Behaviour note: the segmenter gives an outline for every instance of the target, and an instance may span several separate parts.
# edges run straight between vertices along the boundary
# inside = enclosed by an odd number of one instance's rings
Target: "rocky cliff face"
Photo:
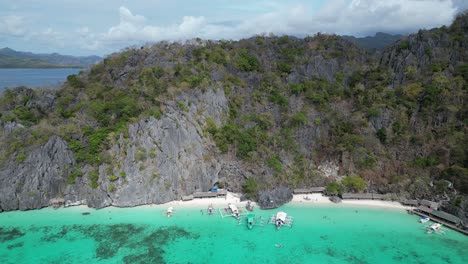
[[[63,197],[67,205],[85,204],[98,208],[111,205],[123,207],[154,203],[158,204],[178,199],[182,196],[200,191],[208,191],[219,180],[218,175],[226,174],[233,169],[216,155],[217,151],[212,141],[205,137],[202,125],[207,117],[214,118],[219,124],[226,113],[228,104],[222,89],[211,89],[204,93],[198,91],[188,94],[183,94],[178,98],[178,102],[186,102],[189,108],[182,110],[173,102],[168,102],[165,106],[165,116],[159,119],[148,117],[130,125],[128,129],[128,136],[120,135],[107,152],[112,162],[98,167],[99,187],[95,189],[90,187],[89,174],[94,172],[88,165],[83,168],[86,173],[70,185],[66,182],[69,171],[75,164],[74,156],[63,139],[54,136],[44,145],[32,151],[22,163],[10,163],[0,173],[0,184],[1,188],[0,203],[1,210],[24,210],[48,206],[52,198]],[[11,133],[15,126],[13,122],[4,125],[4,133]]]
[[[386,50],[376,59],[351,43],[336,36],[319,35],[302,39],[283,37],[257,37],[236,42],[161,43],[112,55],[85,74],[70,77],[59,91],[35,91],[24,88],[6,91],[0,101],[1,126],[0,143],[0,210],[32,209],[47,206],[52,198],[63,198],[66,205],[83,204],[98,208],[111,205],[126,206],[167,202],[198,191],[208,191],[215,183],[265,201],[273,194],[267,191],[279,186],[293,188],[338,183],[346,175],[357,175],[365,182],[368,191],[393,192],[405,197],[446,199],[450,195],[453,201],[463,201],[466,191],[466,98],[467,66],[466,27],[462,19],[451,27],[419,32],[401,40]],[[453,202],[452,208],[463,208],[463,202]],[[290,199],[288,192],[281,200]]]
[[[54,136],[49,139],[46,144],[31,151],[22,163],[14,162],[10,163],[0,171],[0,210],[22,210],[38,208],[48,206],[50,199],[63,196],[68,185],[65,177],[68,173],[68,169],[76,163],[73,154],[68,148],[67,143],[61,138]]]
[[[201,191],[208,191],[217,181],[223,163],[216,154],[216,149],[213,143],[203,135],[203,129],[202,125],[207,117],[214,117],[218,123],[227,111],[227,101],[223,91],[218,89],[214,90],[209,89],[206,93],[196,92],[180,95],[177,101],[187,103],[187,109],[182,110],[173,102],[168,102],[165,106],[165,116],[159,119],[149,117],[132,124],[128,127],[128,137],[121,135],[107,152],[111,160],[110,164],[101,165],[98,170],[99,175],[98,188],[94,190],[79,187],[90,185],[85,183],[89,177],[84,177],[66,189],[64,193],[65,200],[72,201],[85,199],[88,205],[97,208],[111,205],[123,207],[154,203],[158,204],[179,199],[183,196]]]

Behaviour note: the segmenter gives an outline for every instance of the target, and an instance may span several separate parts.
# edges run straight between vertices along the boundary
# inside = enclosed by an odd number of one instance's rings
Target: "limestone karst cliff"
[[[32,209],[47,206],[52,198],[63,198],[66,204],[86,204],[93,207],[135,205],[166,202],[197,191],[208,191],[214,184],[246,193],[247,197],[255,199],[259,191],[282,187],[324,186],[334,182],[351,191],[363,191],[359,188],[340,182],[345,177],[364,180],[367,191],[395,194],[400,197],[445,200],[445,209],[464,217],[468,190],[466,121],[468,109],[466,105],[468,73],[467,54],[467,15],[461,15],[448,27],[421,31],[403,38],[378,54],[370,54],[339,36],[319,34],[305,38],[257,36],[239,41],[214,41],[194,40],[184,44],[162,42],[154,45],[128,49],[109,56],[82,74],[69,76],[66,83],[56,91],[32,90],[24,87],[6,90],[0,100],[1,125],[0,144],[0,210]]]

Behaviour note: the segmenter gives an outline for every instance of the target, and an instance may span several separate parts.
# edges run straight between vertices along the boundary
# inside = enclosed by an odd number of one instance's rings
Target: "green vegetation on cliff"
[[[88,174],[91,187],[98,188],[99,175],[96,171],[101,164],[114,165],[108,151],[121,138],[126,139],[129,124],[148,117],[161,118],[172,101],[181,113],[191,112],[191,101],[180,100],[180,95],[194,91],[223,90],[229,109],[219,124],[212,118],[188,121],[203,123],[204,138],[215,143],[220,157],[241,162],[243,170],[259,172],[256,177],[245,177],[245,182],[240,185],[251,199],[258,191],[280,185],[296,187],[328,184],[327,192],[337,194],[343,191],[373,191],[397,193],[404,197],[427,198],[454,196],[467,194],[468,186],[467,94],[468,80],[468,20],[465,14],[457,18],[451,27],[422,31],[402,39],[378,55],[371,55],[338,36],[320,34],[302,39],[288,37],[260,36],[238,41],[210,41],[196,40],[190,44],[168,43],[164,42],[138,49],[130,49],[111,55],[92,68],[89,73],[69,76],[63,87],[57,91],[36,91],[25,88],[5,91],[0,100],[0,112],[3,125],[14,122],[23,126],[1,136],[3,165],[12,159],[22,163],[28,149],[41,144],[53,134],[66,139],[77,160],[76,171],[86,167],[94,170]],[[329,163],[336,165],[340,178],[325,175],[319,166]],[[144,149],[135,155],[137,161],[145,161],[149,156]],[[72,172],[68,182],[73,184],[80,173]],[[108,190],[116,192],[116,177]]]

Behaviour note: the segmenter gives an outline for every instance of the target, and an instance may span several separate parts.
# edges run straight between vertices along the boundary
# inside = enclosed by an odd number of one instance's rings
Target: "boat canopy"
[[[169,207],[167,210],[168,213],[172,213],[173,209],[173,207]]]
[[[284,212],[278,212],[276,216],[277,221],[278,219],[284,222],[286,221],[287,214]]]

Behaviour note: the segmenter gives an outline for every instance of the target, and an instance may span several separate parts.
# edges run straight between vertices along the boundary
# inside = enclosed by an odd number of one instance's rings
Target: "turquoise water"
[[[6,88],[13,88],[19,86],[35,87],[40,86],[54,86],[65,81],[68,75],[80,73],[78,72],[82,69],[74,68],[47,68],[45,69],[16,68],[12,69],[0,69],[0,93]]]
[[[49,208],[33,211],[0,213],[0,263],[221,263],[425,263],[468,263],[468,237],[448,229],[445,235],[426,234],[416,216],[408,215],[405,211],[393,209],[354,207],[343,205],[331,207],[288,205],[276,210],[266,211],[257,210],[255,215],[267,218],[281,209],[294,217],[293,228],[284,227],[277,232],[274,225],[256,226],[251,230],[247,229],[245,217],[240,226],[234,218],[222,218],[218,215],[201,215],[200,209],[188,208],[175,208],[175,215],[171,218],[165,217],[163,208],[148,207],[126,208],[108,208],[96,210],[79,207],[55,210]],[[81,214],[90,211],[89,215]],[[274,245],[281,244],[281,248]]]

